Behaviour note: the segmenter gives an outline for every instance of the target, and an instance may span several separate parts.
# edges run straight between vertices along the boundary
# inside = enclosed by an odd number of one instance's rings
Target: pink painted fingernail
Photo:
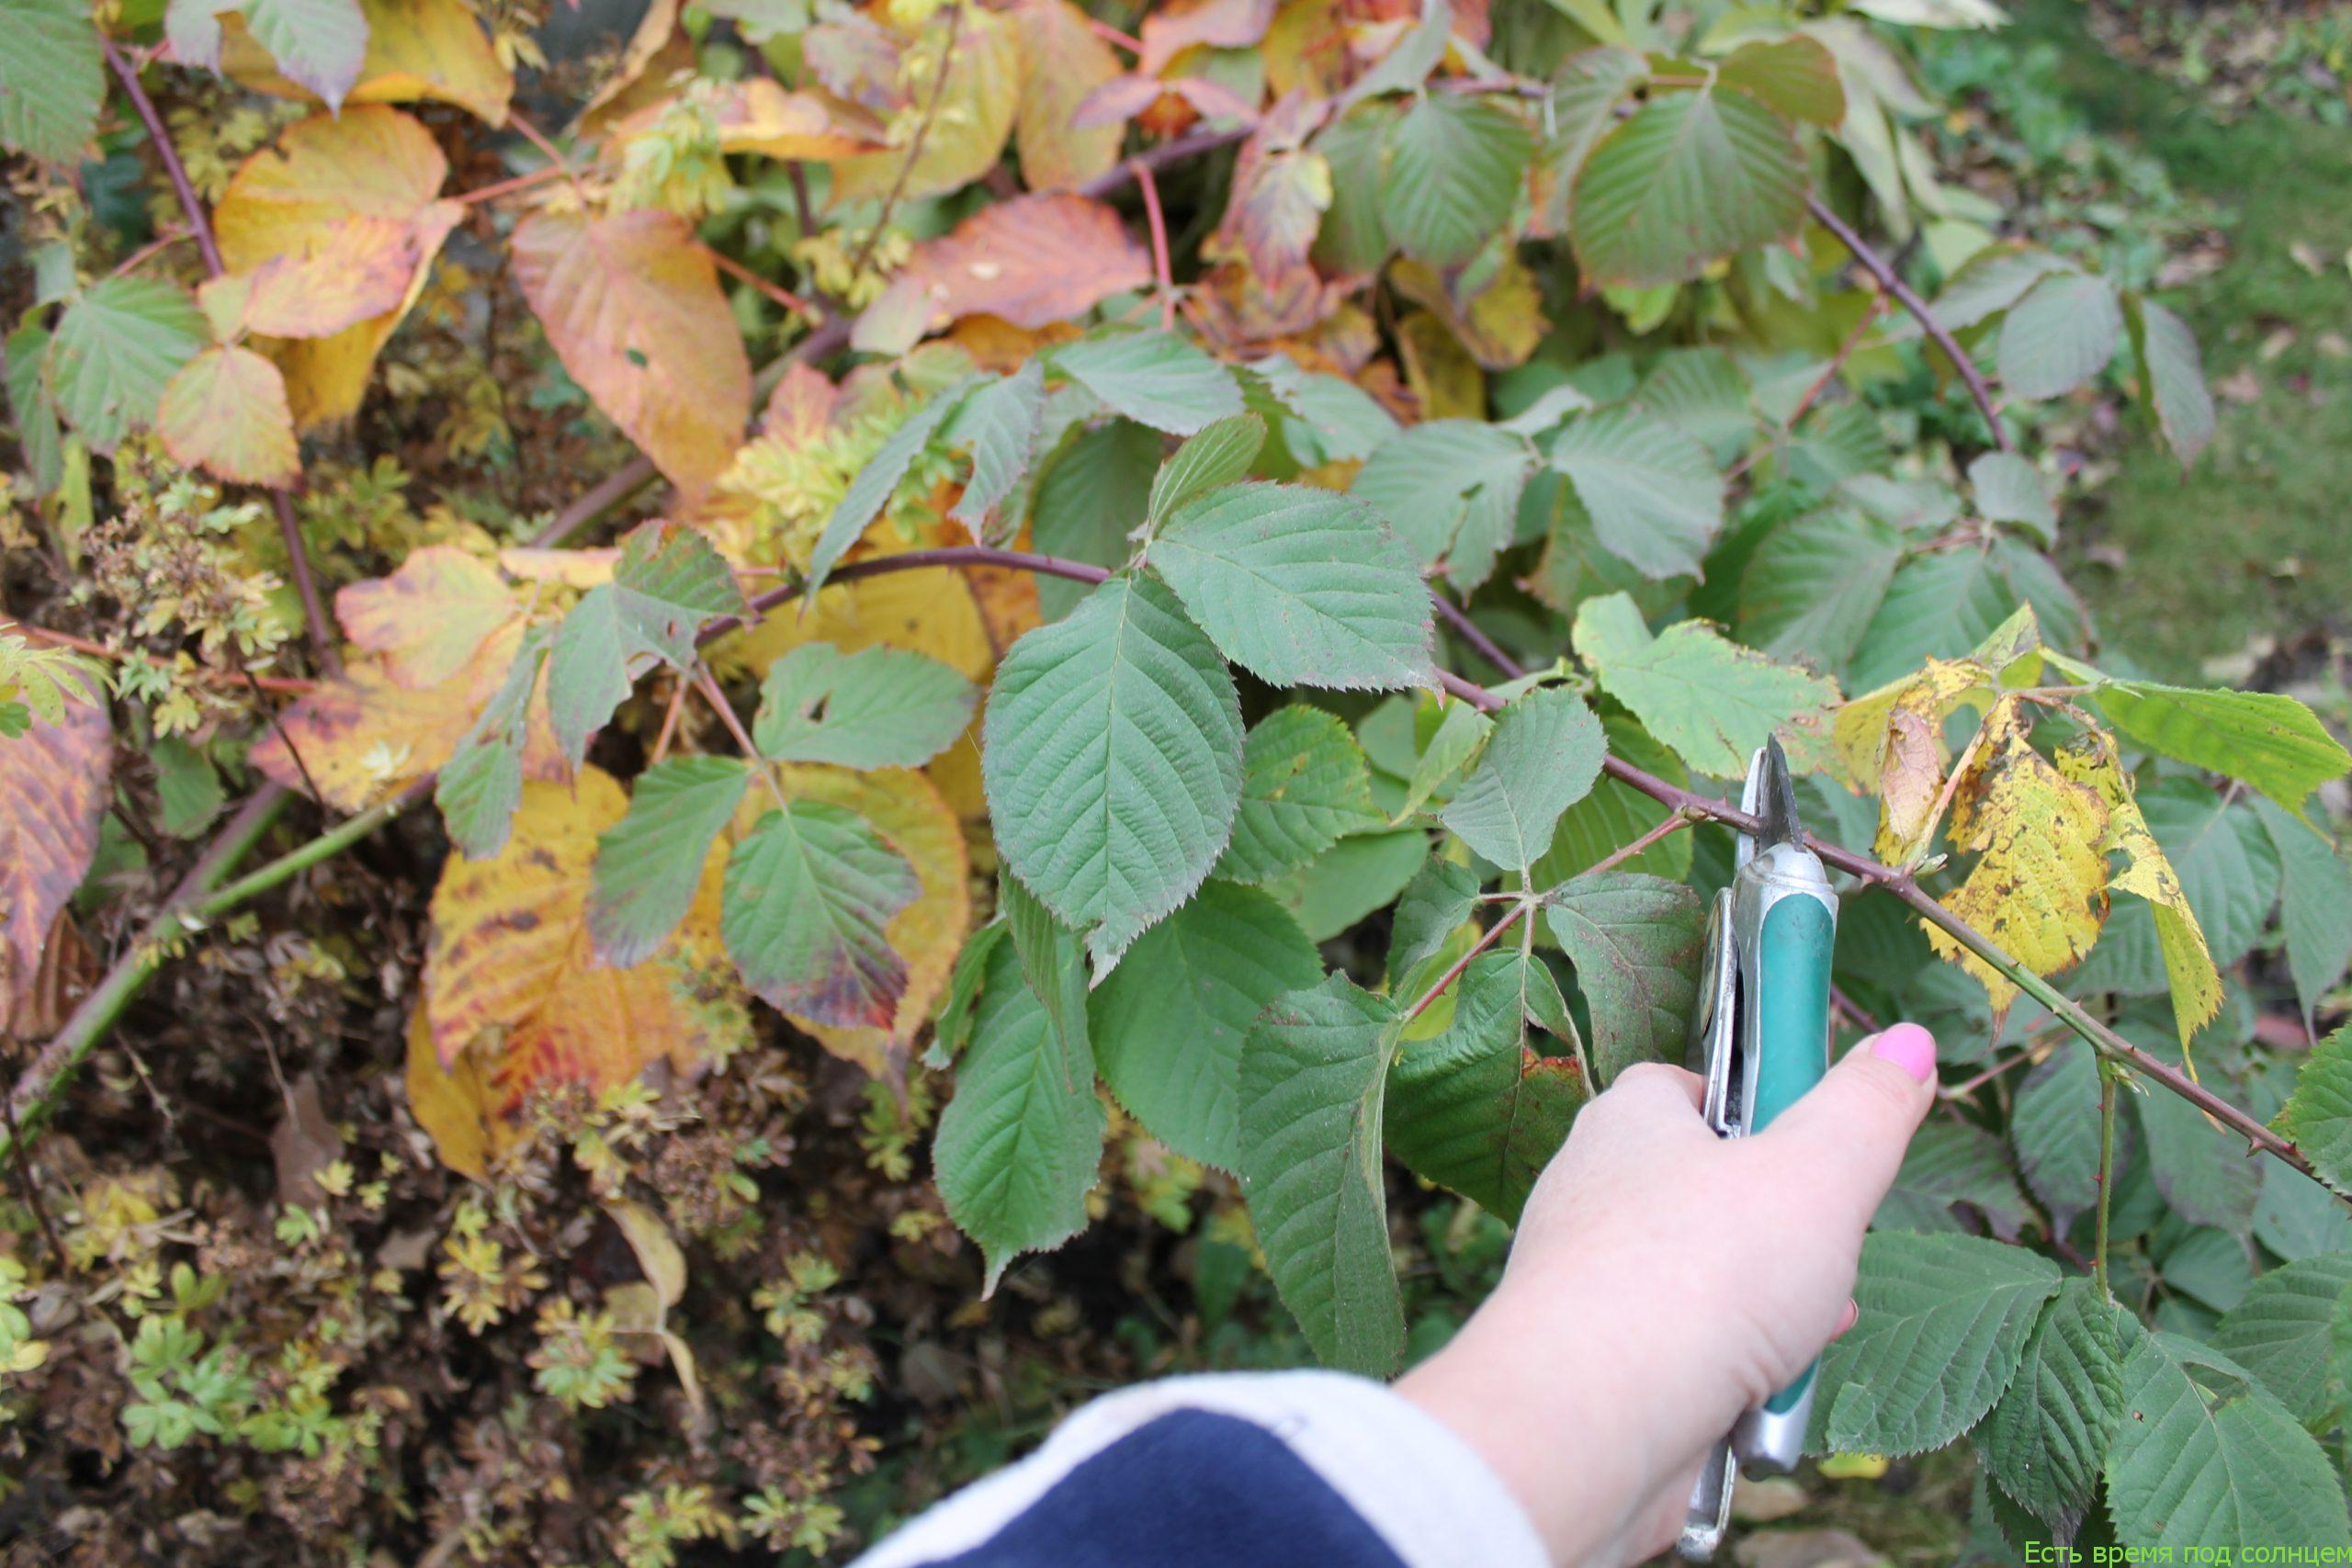
[[[1895,1063],[1921,1083],[1930,1081],[1936,1073],[1936,1043],[1930,1032],[1917,1023],[1905,1021],[1894,1024],[1876,1036],[1871,1046],[1874,1055]]]

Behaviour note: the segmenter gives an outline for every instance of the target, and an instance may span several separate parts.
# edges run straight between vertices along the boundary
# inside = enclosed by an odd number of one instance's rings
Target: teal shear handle
[[[1821,900],[1802,892],[1772,901],[1765,912],[1757,946],[1759,980],[1756,1014],[1755,1081],[1749,1131],[1760,1131],[1820,1081],[1826,1070],[1831,958],[1835,933],[1835,917]],[[1767,1414],[1783,1416],[1802,1405],[1814,1385],[1817,1360],[1763,1406]]]

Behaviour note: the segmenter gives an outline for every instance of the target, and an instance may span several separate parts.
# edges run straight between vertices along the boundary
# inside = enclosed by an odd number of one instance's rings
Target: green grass
[[[2221,400],[2222,423],[2211,446],[2187,477],[2143,423],[2132,431],[2115,478],[2098,492],[2070,544],[2072,577],[2089,601],[2108,641],[2156,672],[2192,678],[2207,661],[2240,653],[2261,636],[2288,639],[2313,627],[2342,634],[2352,619],[2352,359],[2328,357],[2316,341],[2324,332],[2352,337],[2352,136],[2262,107],[2223,125],[2186,88],[2107,55],[2071,0],[2036,0],[2015,7],[2020,43],[2045,39],[2063,50],[2062,84],[2070,101],[2100,132],[2129,139],[2163,162],[2181,190],[2213,205],[2231,254],[2221,269],[2160,298],[2183,313],[2203,346],[2211,382],[2250,368],[2262,391],[2252,404]],[[2266,363],[2262,344],[2281,327],[2295,333],[2291,345]],[[2095,542],[2120,551],[2120,564],[2103,564],[2085,552]],[[2321,263],[2316,276],[2295,257],[2297,244]]]

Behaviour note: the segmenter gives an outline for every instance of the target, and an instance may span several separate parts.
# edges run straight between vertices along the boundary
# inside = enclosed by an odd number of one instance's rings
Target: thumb
[[[1917,1023],[1900,1022],[1857,1043],[1818,1083],[1755,1138],[1758,1144],[1770,1147],[1808,1183],[1817,1183],[1816,1200],[1824,1205],[1853,1206],[1867,1220],[1893,1184],[1909,1142],[1936,1097],[1936,1042],[1928,1031]]]

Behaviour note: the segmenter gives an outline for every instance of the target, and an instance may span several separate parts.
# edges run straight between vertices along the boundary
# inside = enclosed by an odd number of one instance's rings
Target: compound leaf
[[[1214,874],[1246,885],[1262,883],[1307,864],[1343,836],[1381,827],[1385,819],[1373,804],[1367,760],[1354,737],[1337,716],[1300,704],[1276,710],[1251,728],[1244,743],[1241,796],[1229,842]]]
[[[1550,848],[1561,813],[1591,790],[1607,750],[1606,738],[1600,722],[1575,692],[1560,686],[1528,692],[1504,708],[1478,761],[1440,816],[1445,826],[1478,854],[1504,868],[1525,871]]]
[[[1684,884],[1638,873],[1612,871],[1581,874],[1549,895],[1545,914],[1553,936],[1576,966],[1577,981],[1591,1008],[1595,1079],[1604,1088],[1626,1067],[1642,1061],[1679,1061],[1696,991],[1696,970],[1705,919],[1698,893]]]
[[[904,857],[855,812],[825,801],[797,800],[763,815],[738,841],[727,863],[720,931],[726,946],[752,989],[778,1009],[831,1025],[888,1027],[908,978],[905,962],[887,940],[888,922],[921,893],[920,880]]]
[[[910,650],[876,646],[843,655],[829,643],[806,643],[793,649],[768,669],[752,733],[762,755],[780,761],[832,763],[858,769],[920,766],[954,742],[967,728],[977,700],[977,690],[962,674],[935,660]]]
[[[673,757],[648,769],[636,782],[627,813],[599,836],[587,910],[588,927],[597,958],[603,964],[625,968],[642,962],[656,953],[692,907],[710,846],[733,817],[750,782],[750,771],[741,760],[713,756]]]
[[[2068,1279],[2035,1323],[2017,1375],[1978,1431],[1977,1450],[1988,1472],[2010,1497],[2052,1528],[2071,1534],[2096,1492],[2102,1464],[2121,1414],[2123,1354],[2138,1326],[2088,1279]]]
[[[1683,621],[1653,637],[1630,596],[1617,592],[1579,605],[1572,634],[1577,651],[1595,669],[1603,688],[1634,714],[1650,734],[1698,772],[1723,777],[1744,776],[1753,752],[1776,732],[1789,732],[1802,721],[1816,722],[1838,696],[1835,683],[1733,644],[1702,622]]]

